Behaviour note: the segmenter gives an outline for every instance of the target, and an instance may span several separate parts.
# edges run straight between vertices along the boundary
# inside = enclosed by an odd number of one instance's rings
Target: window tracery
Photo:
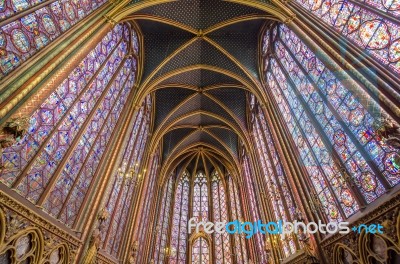
[[[224,184],[217,170],[214,170],[211,175],[211,185],[213,222],[228,222],[230,221],[228,213],[226,192]],[[229,234],[225,232],[224,234],[214,233],[213,236],[213,240],[214,248],[215,252],[214,257],[216,263],[225,264],[232,263],[231,253],[231,245],[230,241]]]
[[[262,172],[265,180],[275,219],[272,221],[280,221],[292,222],[296,219],[292,218],[296,210],[296,207],[288,181],[287,177],[285,174],[273,141],[262,110],[258,104],[252,106],[252,119],[253,135],[255,142],[255,146],[258,151],[261,163]],[[287,236],[282,239],[283,250],[286,257],[296,252],[296,246],[293,236]]]
[[[77,220],[84,200],[93,183],[93,178],[102,159],[111,137],[114,130],[136,79],[136,57],[124,57],[130,53],[128,39],[124,38],[123,32],[134,30],[127,24],[119,24],[114,27],[53,92],[33,114],[30,119],[30,125],[27,135],[16,144],[3,150],[1,161],[0,180],[7,185],[14,188],[24,197],[34,203],[42,206],[46,212],[72,227]],[[135,146],[137,153],[141,146]]]
[[[265,47],[269,52],[264,58],[265,81],[271,90],[272,95],[286,121],[288,129],[300,154],[301,160],[309,175],[312,185],[317,193],[318,199],[329,221],[340,221],[356,213],[364,203],[369,204],[385,193],[387,188],[394,186],[400,182],[399,172],[391,166],[384,166],[394,162],[393,156],[399,155],[397,151],[380,139],[373,129],[373,125],[376,120],[376,113],[370,113],[370,109],[363,106],[355,95],[319,60],[317,55],[309,48],[285,25],[276,25],[269,31],[276,32]],[[362,198],[357,199],[358,192]],[[352,189],[354,184],[357,190]]]
[[[86,0],[81,1],[75,0],[68,0],[48,1],[49,3],[37,9],[36,6],[45,1],[29,0],[4,0],[0,2],[0,20],[7,19],[7,23],[0,28],[0,79],[1,79],[61,35],[81,20],[103,5],[107,1],[103,0],[90,1]],[[30,13],[18,19],[16,15],[24,11],[31,11]]]
[[[301,6],[316,16],[354,44],[371,55],[379,63],[386,67],[391,71],[398,73],[400,72],[400,28],[399,24],[400,10],[400,4],[396,1],[362,0],[363,1],[347,0],[343,1],[339,0],[328,1],[328,0],[313,1],[297,0]]]
[[[198,237],[200,238],[195,239],[192,245],[192,250],[191,248],[192,253],[191,258],[191,264],[209,264],[210,262],[210,246],[207,240],[203,237]]]
[[[124,148],[125,149],[123,158],[117,171],[114,176],[114,181],[106,202],[106,210],[110,213],[110,217],[104,222],[104,232],[102,235],[103,248],[107,253],[115,256],[118,251],[122,236],[122,234],[126,226],[129,210],[131,207],[131,202],[136,196],[141,173],[139,170],[141,158],[143,154],[148,132],[149,128],[149,117],[151,113],[151,102],[149,98],[146,98],[141,107],[133,118],[134,120],[133,126],[127,144]],[[134,151],[135,149],[139,149],[140,153]]]

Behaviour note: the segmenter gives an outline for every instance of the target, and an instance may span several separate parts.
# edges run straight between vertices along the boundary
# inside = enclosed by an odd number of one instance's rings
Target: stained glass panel
[[[191,263],[194,264],[210,264],[209,247],[207,240],[205,238],[201,237],[194,241],[193,245],[191,251],[192,249]]]
[[[242,207],[241,206],[239,193],[236,185],[233,179],[229,174],[228,176],[228,188],[230,196],[230,204],[232,215],[232,220],[238,220],[243,221]],[[234,238],[235,250],[236,258],[238,263],[247,263],[248,258],[247,255],[246,244],[246,240],[243,234],[234,234]]]
[[[28,133],[23,139],[14,146],[4,149],[1,161],[2,165],[5,169],[0,172],[0,180],[10,186],[14,183],[17,177],[25,178],[26,183],[32,182],[29,187],[20,187],[25,195],[31,190],[42,189],[47,182],[42,172],[37,172],[41,164],[47,164],[51,165],[60,160],[65,153],[72,142],[73,137],[75,136],[84,117],[88,115],[88,107],[93,107],[93,102],[98,96],[91,98],[92,94],[101,92],[105,87],[97,87],[95,80],[99,74],[100,70],[104,71],[104,65],[111,62],[106,61],[113,53],[114,62],[117,57],[115,51],[120,40],[119,32],[123,26],[117,25],[114,29],[107,34],[103,39],[69,75],[65,80],[34,113],[31,118]],[[33,181],[28,181],[26,177],[27,170],[33,167],[35,168],[35,172],[31,177]],[[85,89],[89,83],[90,79],[93,86],[91,89]],[[51,158],[48,153],[54,154]],[[38,158],[34,158],[36,154]]]
[[[150,171],[148,175],[150,179],[149,185],[146,189],[145,194],[145,200],[150,201],[153,196],[155,192],[156,179],[158,178],[159,169],[159,156],[157,155],[153,158]],[[141,228],[142,227],[139,231],[138,241],[139,245],[142,245],[146,242],[145,237],[148,233],[146,231],[148,226],[150,226],[150,213],[151,213],[150,209],[152,203],[146,202],[140,217]],[[138,258],[138,263],[144,263],[144,258],[146,257],[142,251],[146,248],[142,246],[143,247],[139,247]],[[117,254],[117,248],[114,248],[114,252],[112,252],[113,255]],[[121,237],[116,240],[121,241],[122,235],[121,233]]]
[[[263,112],[257,105],[255,109],[253,109],[253,132],[256,145],[261,162],[261,166],[268,191],[275,219],[272,220],[277,221],[282,220],[288,222],[292,222],[296,220],[291,217],[295,212],[296,209],[286,176],[283,172],[281,163],[277,153],[264,117]],[[293,237],[289,236],[282,240],[283,247],[286,257],[295,253],[296,249],[294,246]]]
[[[186,264],[186,251],[187,247],[188,235],[187,226],[189,211],[189,197],[190,183],[189,174],[186,170],[182,175],[177,185],[175,193],[173,215],[172,222],[172,226],[170,242],[170,248],[176,249],[176,255],[169,258],[169,264]]]
[[[242,158],[243,174],[246,186],[248,198],[250,209],[250,215],[251,219],[247,220],[247,221],[254,222],[261,220],[261,216],[255,193],[255,187],[252,176],[250,164],[247,155],[244,155]],[[267,259],[264,248],[265,248],[265,239],[264,235],[260,233],[256,233],[253,237],[249,239],[253,242],[256,249],[256,251],[260,253],[259,259],[262,263],[266,263]],[[242,221],[246,221],[245,219]]]
[[[270,30],[278,32],[272,44],[263,44],[274,49],[276,56],[267,55],[263,56],[270,66],[265,73],[266,80],[291,133],[295,144],[299,151],[302,162],[308,172],[315,189],[327,215],[331,221],[341,219],[340,213],[347,218],[359,210],[359,206],[346,182],[349,177],[342,172],[346,171],[351,177],[351,182],[357,186],[367,203],[371,203],[386,192],[381,179],[376,175],[384,175],[386,181],[392,186],[400,182],[400,177],[385,164],[390,164],[390,153],[395,153],[394,149],[386,144],[374,133],[373,126],[376,120],[373,116],[345,86],[319,59],[317,55],[309,48],[285,25],[279,25]],[[349,7],[344,1],[339,4],[321,1],[313,4],[314,11],[328,20],[333,18],[329,14],[335,14],[333,24],[338,25],[343,17],[343,12]],[[369,23],[365,24],[374,32],[369,34],[380,34],[382,24],[376,25]],[[379,44],[370,39],[363,47],[367,48]],[[338,158],[344,167],[340,167],[337,163]],[[321,13],[325,5],[327,13]],[[333,204],[337,204],[341,207],[336,208]],[[259,137],[258,144],[262,144]],[[310,7],[308,1],[306,6]]]
[[[229,222],[227,207],[227,203],[225,190],[224,185],[219,175],[218,171],[215,170],[211,175],[211,185],[213,220],[215,222]],[[215,254],[215,263],[221,264],[225,264],[232,263],[231,254],[231,248],[229,234],[225,232],[224,234],[214,233],[213,238]]]
[[[23,0],[5,0],[0,6],[0,20],[7,18],[12,19],[0,28],[0,80],[9,73],[31,57],[58,37],[72,26],[101,6],[106,2],[105,0],[89,1],[91,2],[84,1],[83,5],[71,0],[63,0],[53,1],[37,10],[33,9],[41,1]],[[30,8],[32,8],[32,12],[18,19],[15,15]]]
[[[318,1],[296,0],[301,6],[309,11],[322,20],[361,49],[369,53],[380,63],[395,73],[400,73],[400,54],[399,50],[400,40],[400,27],[398,23],[394,22],[397,19],[388,19],[387,16],[392,17],[400,17],[399,1],[388,1],[366,0],[357,1],[341,0],[322,0]]]

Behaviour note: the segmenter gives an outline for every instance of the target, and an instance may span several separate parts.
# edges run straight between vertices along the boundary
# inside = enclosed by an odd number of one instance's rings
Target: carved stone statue
[[[316,251],[312,244],[310,240],[310,238],[300,227],[298,234],[298,240],[301,244],[304,251],[308,258],[307,263],[319,263],[316,253]]]
[[[299,222],[303,222],[305,220],[301,211],[301,210],[296,207],[293,213],[293,219],[298,221]]]
[[[19,118],[13,118],[7,121],[6,121],[4,125],[0,127],[0,156],[2,153],[2,149],[6,148],[11,146],[23,138],[27,131],[29,127],[29,118],[23,117]]]
[[[139,247],[139,243],[138,241],[134,241],[132,244],[131,249],[131,254],[129,260],[129,264],[134,264],[136,262],[137,252]]]
[[[90,241],[89,246],[82,264],[96,264],[97,254],[100,247],[101,241],[101,234],[103,230],[104,226],[104,222],[108,219],[109,215],[106,209],[102,209],[97,217],[98,223],[97,227],[93,230]]]
[[[1,128],[0,133],[0,143],[2,146],[4,142],[9,142],[10,140],[14,142],[16,142],[20,140],[26,133],[29,127],[29,118],[23,117],[21,118],[14,118],[7,121],[5,123]]]
[[[400,149],[400,126],[397,124],[392,120],[388,118],[378,118],[373,125],[376,134],[383,139],[385,143],[397,149]]]

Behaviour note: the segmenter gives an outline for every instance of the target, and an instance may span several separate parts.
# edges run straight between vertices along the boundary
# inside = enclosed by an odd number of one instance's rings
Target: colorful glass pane
[[[227,209],[227,205],[225,189],[218,173],[219,172],[215,170],[211,175],[211,186],[212,202],[213,222],[229,222],[228,214]],[[232,263],[230,245],[229,235],[226,233],[221,234],[217,233],[214,233],[213,238],[215,254],[215,263],[224,264]]]
[[[169,257],[169,264],[186,264],[186,247],[188,239],[188,234],[187,225],[189,213],[189,197],[190,183],[189,174],[186,170],[182,175],[178,182],[175,193],[173,214],[171,231],[170,246],[171,249],[175,249],[177,255]]]
[[[107,1],[104,0],[92,1],[95,3],[89,8],[85,10],[78,8],[79,17],[76,14],[77,10],[74,4],[68,0],[59,0],[54,2],[50,1],[50,3],[39,9],[35,10],[33,6],[42,1],[12,0],[5,0],[0,7],[0,19],[9,18],[8,23],[0,27],[0,34],[4,40],[7,40],[2,47],[0,39],[0,79],[4,78],[9,73],[57,38],[64,32],[83,18],[87,16]],[[16,14],[31,8],[32,12],[20,18]]]
[[[191,262],[189,263],[196,264],[209,264],[210,258],[210,256],[209,251],[210,251],[208,243],[206,239],[202,237],[200,237],[194,241],[193,245],[191,250],[192,250]]]
[[[385,66],[390,70],[398,74],[400,71],[400,52],[398,43],[400,36],[400,28],[399,24],[395,22],[400,16],[399,1],[359,0],[361,1],[324,0],[316,1],[300,0],[296,0],[301,6],[309,11],[329,25],[343,36],[361,49],[372,55],[378,62]],[[388,19],[391,17],[395,19]]]
[[[5,169],[0,172],[0,180],[11,186],[19,176],[21,178],[25,177],[27,170],[33,166],[37,169],[39,164],[43,161],[35,161],[34,156],[38,154],[38,151],[44,151],[46,146],[48,151],[54,154],[48,161],[50,163],[61,158],[68,146],[72,143],[72,139],[78,128],[77,124],[78,120],[77,116],[79,112],[78,103],[86,102],[91,93],[97,90],[97,94],[101,90],[95,86],[89,90],[85,90],[88,83],[83,77],[83,72],[88,79],[93,78],[108,57],[113,53],[115,45],[119,40],[119,31],[122,26],[117,26],[114,30],[110,31],[96,47],[83,60],[55,90],[34,113],[31,118],[28,133],[24,138],[14,146],[4,149],[1,161],[1,164]],[[46,157],[46,153],[42,153],[36,157]],[[80,120],[87,115],[87,112],[81,114]],[[39,172],[32,177],[40,177],[41,173]],[[26,189],[30,187],[25,186],[24,193],[30,192]],[[52,152],[51,149],[58,149],[56,153]],[[39,182],[47,183],[44,179]],[[58,148],[55,148],[54,144],[58,144]]]
[[[243,221],[243,217],[241,205],[240,200],[240,198],[237,187],[233,179],[229,174],[228,177],[228,188],[230,196],[230,206],[232,214],[232,220],[239,220]],[[246,263],[248,259],[247,255],[246,244],[246,240],[244,236],[240,234],[234,234],[235,254],[237,263]]]

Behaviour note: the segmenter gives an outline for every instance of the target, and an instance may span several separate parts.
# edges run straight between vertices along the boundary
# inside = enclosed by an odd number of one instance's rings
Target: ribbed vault
[[[198,153],[211,159],[226,161],[225,167],[233,167],[239,163],[239,144],[248,142],[247,104],[249,92],[254,93],[257,98],[263,98],[260,73],[258,65],[259,35],[266,22],[275,20],[284,21],[291,15],[270,1],[202,0],[185,0],[177,1],[161,0],[159,1],[132,1],[121,12],[111,15],[116,20],[134,20],[141,30],[143,37],[144,69],[136,100],[139,101],[150,92],[155,100],[154,126],[150,146],[152,150],[161,145],[164,172],[180,166],[190,158],[186,155]]]

